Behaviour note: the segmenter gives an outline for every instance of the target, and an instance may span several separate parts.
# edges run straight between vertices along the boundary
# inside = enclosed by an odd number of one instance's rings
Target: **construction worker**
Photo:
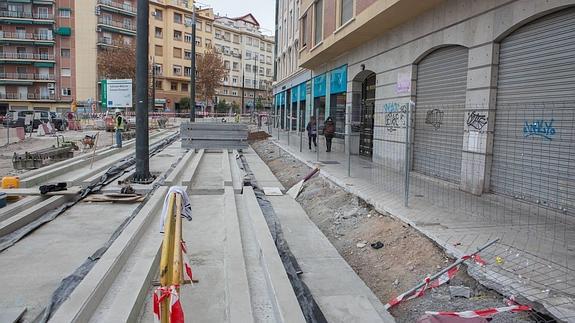
[[[116,147],[121,149],[122,145],[122,131],[124,130],[125,124],[125,120],[122,114],[121,110],[117,109],[115,111],[115,127],[116,143]]]

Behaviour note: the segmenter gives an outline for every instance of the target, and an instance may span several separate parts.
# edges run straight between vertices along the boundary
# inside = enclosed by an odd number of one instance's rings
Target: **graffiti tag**
[[[469,115],[466,122],[468,126],[473,128],[477,130],[482,130],[483,128],[487,123],[487,118],[485,114],[482,114],[476,111],[472,111]]]
[[[406,120],[407,104],[400,105],[399,103],[389,103],[384,105],[385,117],[385,127],[389,132],[393,132],[397,130],[397,128],[404,127],[406,126]]]
[[[553,126],[554,119],[552,119],[548,121],[544,120],[536,120],[530,123],[526,120],[524,124],[523,131],[525,137],[535,136],[539,136],[544,138],[548,140],[552,140],[557,130]]]
[[[438,109],[435,109],[427,111],[425,122],[426,124],[430,124],[431,125],[437,130],[440,128],[443,122],[443,116],[444,112]]]

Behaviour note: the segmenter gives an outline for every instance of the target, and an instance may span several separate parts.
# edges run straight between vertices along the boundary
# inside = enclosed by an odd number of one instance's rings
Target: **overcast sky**
[[[218,13],[223,16],[234,17],[242,16],[248,13],[252,13],[266,33],[273,35],[273,32],[275,24],[275,0],[196,0],[197,5],[210,5],[214,10],[214,14]]]

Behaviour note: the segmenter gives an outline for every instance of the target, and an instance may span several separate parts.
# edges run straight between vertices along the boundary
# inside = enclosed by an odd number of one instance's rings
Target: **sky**
[[[210,5],[214,10],[214,14],[218,13],[223,16],[234,17],[242,16],[251,12],[258,21],[261,27],[266,34],[273,34],[275,23],[275,0],[195,0],[196,4],[201,5]]]

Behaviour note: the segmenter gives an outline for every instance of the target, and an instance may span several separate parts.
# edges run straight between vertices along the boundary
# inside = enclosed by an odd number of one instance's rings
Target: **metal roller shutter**
[[[451,46],[436,50],[425,57],[418,65],[418,74],[416,91],[417,99],[415,113],[415,123],[413,157],[413,170],[431,176],[456,183],[460,183],[463,138],[464,116],[467,83],[468,49],[461,46]]]
[[[573,213],[575,189],[575,8],[571,8],[542,17],[520,28],[512,33],[501,42],[500,49],[497,104],[495,116],[493,159],[491,174],[491,191],[508,195],[553,208],[568,209]]]

